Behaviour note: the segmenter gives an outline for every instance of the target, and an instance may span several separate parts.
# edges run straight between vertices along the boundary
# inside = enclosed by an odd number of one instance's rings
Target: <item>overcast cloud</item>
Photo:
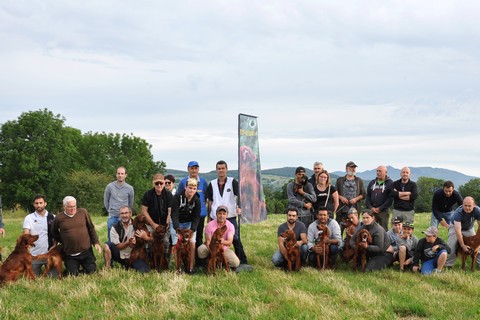
[[[202,172],[213,170],[216,160],[225,159],[233,169],[237,167],[237,115],[243,113],[258,116],[262,169],[303,165],[309,167],[318,159],[331,171],[343,170],[347,161],[354,160],[362,171],[384,164],[399,168],[405,165],[441,167],[480,177],[478,138],[480,95],[480,3],[470,1],[83,1],[2,1],[0,5],[0,123],[17,119],[22,112],[46,108],[65,117],[67,124],[83,131],[131,133],[147,140],[151,144],[155,160],[164,160],[169,168],[184,169],[189,160],[199,160]]]

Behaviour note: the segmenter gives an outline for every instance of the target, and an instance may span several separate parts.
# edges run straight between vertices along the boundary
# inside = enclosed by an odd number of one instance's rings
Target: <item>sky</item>
[[[185,170],[189,160],[198,160],[202,172],[212,171],[220,158],[228,162],[230,169],[237,169],[237,122],[239,112],[258,117],[259,143],[262,169],[303,166],[312,168],[315,161],[321,161],[329,171],[344,171],[346,162],[353,160],[359,166],[358,171],[370,170],[380,165],[445,168],[480,177],[479,127],[480,87],[480,1],[348,1],[208,1],[65,1],[5,0],[0,3],[0,124],[17,119],[22,113],[46,108],[66,118],[66,125],[88,132],[126,133],[143,138],[151,144],[154,159],[165,161],[167,168]]]

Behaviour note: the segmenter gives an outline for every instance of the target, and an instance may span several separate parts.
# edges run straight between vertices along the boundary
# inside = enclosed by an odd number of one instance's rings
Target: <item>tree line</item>
[[[136,189],[135,202],[138,207],[144,191],[151,188],[151,178],[154,173],[165,171],[166,164],[162,161],[154,161],[151,151],[152,146],[143,139],[130,134],[98,133],[89,132],[82,134],[80,130],[65,125],[65,118],[59,114],[55,115],[47,109],[22,113],[17,120],[8,121],[2,124],[0,130],[0,192],[4,208],[14,209],[20,207],[33,212],[32,199],[35,194],[40,193],[47,196],[50,210],[54,212],[61,209],[61,202],[64,196],[71,195],[75,197],[80,205],[94,214],[104,213],[103,202],[103,195],[106,185],[114,180],[117,167],[126,166],[128,173],[128,183]]]

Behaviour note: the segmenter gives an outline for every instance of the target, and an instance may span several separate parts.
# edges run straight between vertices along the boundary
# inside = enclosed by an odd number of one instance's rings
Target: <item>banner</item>
[[[239,185],[240,201],[242,213],[242,221],[248,223],[257,223],[267,219],[267,213],[261,180],[261,171],[258,138],[258,134],[257,117],[243,114],[239,114],[239,162],[238,166],[239,170]]]

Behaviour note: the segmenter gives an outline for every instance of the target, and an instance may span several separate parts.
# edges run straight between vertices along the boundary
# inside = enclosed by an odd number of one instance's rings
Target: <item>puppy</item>
[[[326,243],[326,241],[330,236],[330,232],[327,226],[322,224],[317,225],[318,230],[316,242],[315,246],[320,249],[321,249],[323,253],[321,254],[317,254],[317,266],[319,270],[325,269],[328,268],[328,262],[330,249],[330,245]]]
[[[299,248],[297,246],[297,241],[295,233],[293,230],[285,230],[281,235],[282,238],[284,238],[284,245],[286,249],[287,253],[287,269],[290,273],[294,269],[295,271],[299,271],[301,267],[301,263],[300,252]]]
[[[133,264],[137,259],[141,259],[148,265],[148,258],[146,250],[146,241],[135,234],[135,242],[131,252],[128,264],[128,268],[131,268]],[[143,214],[138,214],[134,219],[132,223],[135,231],[140,231],[142,230],[149,233],[147,226],[146,219]]]
[[[224,266],[227,272],[231,271],[230,270],[229,266],[226,259],[224,252],[224,245],[221,243],[225,233],[227,230],[227,226],[223,225],[221,228],[217,228],[213,234],[209,245],[209,249],[210,253],[207,266],[207,274],[213,274],[218,266]]]
[[[153,232],[152,254],[153,256],[153,268],[159,272],[168,268],[165,257],[164,253],[165,251],[165,247],[163,242],[165,237],[166,229],[166,225],[158,225]]]
[[[357,270],[358,256],[360,253],[361,257],[361,262],[362,272],[365,272],[367,250],[359,245],[361,243],[366,243],[371,244],[373,241],[371,235],[368,230],[364,229],[361,229],[358,233],[355,243],[354,253],[353,260],[353,270],[355,271]]]
[[[189,229],[176,229],[178,239],[177,243],[175,247],[175,256],[176,270],[179,274],[182,270],[182,265],[183,263],[184,271],[188,272],[190,264],[190,253],[191,249],[190,244],[193,234],[193,231]]]
[[[17,240],[17,243],[14,250],[8,257],[3,264],[0,269],[0,283],[13,282],[17,280],[22,274],[31,279],[35,279],[35,275],[32,268],[32,256],[29,251],[29,247],[33,247],[35,246],[34,242],[38,240],[39,236],[37,235],[25,234],[21,234]]]
[[[58,274],[58,278],[61,279],[62,277],[62,262],[63,262],[61,250],[57,245],[55,245],[51,247],[51,249],[45,254],[43,254],[33,257],[33,260],[46,260],[47,264],[43,274],[44,277],[46,277],[52,268],[56,269]]]

